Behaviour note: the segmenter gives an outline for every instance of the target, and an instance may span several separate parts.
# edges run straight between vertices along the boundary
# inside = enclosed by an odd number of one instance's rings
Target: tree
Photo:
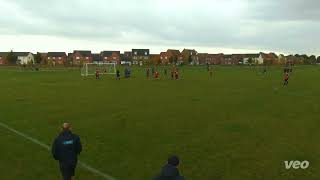
[[[17,56],[12,52],[14,51],[10,51],[7,55],[6,59],[7,59],[8,64],[16,64],[18,59]]]
[[[40,53],[37,53],[34,58],[36,64],[40,64],[42,61],[42,57]]]
[[[312,64],[316,64],[317,59],[315,55],[311,55],[309,58],[310,63]]]
[[[320,64],[320,56],[318,58],[317,56],[317,60],[316,63]]]

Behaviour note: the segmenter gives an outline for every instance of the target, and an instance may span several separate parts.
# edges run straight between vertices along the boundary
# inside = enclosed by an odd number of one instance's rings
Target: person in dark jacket
[[[81,142],[79,136],[76,135],[71,132],[71,124],[69,123],[64,123],[62,127],[62,131],[54,141],[52,147],[52,154],[55,160],[59,161],[60,169],[62,176],[63,176],[63,180],[74,180],[76,165],[77,167],[78,156],[82,150],[82,147]]]
[[[168,162],[167,163],[162,169],[160,175],[156,176],[153,180],[185,180],[185,178],[184,177],[180,175],[178,167],[179,165],[179,158],[176,156],[172,156],[168,158]]]

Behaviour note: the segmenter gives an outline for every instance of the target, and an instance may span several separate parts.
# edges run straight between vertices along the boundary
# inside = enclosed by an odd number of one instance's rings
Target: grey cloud
[[[320,3],[316,0],[261,0],[257,1],[249,0],[229,0],[225,1],[219,0],[192,0],[186,1],[178,0],[174,1],[164,0],[141,0],[137,1],[125,0],[111,0],[107,1],[101,0],[71,0],[67,1],[59,0],[22,0],[10,1],[0,0],[11,4],[15,8],[7,11],[14,11],[15,15],[8,17],[0,17],[0,22],[3,26],[0,30],[1,34],[21,34],[62,36],[74,39],[88,39],[111,42],[156,44],[169,46],[175,44],[190,46],[207,46],[227,48],[256,49],[268,49],[276,51],[320,53],[320,49],[316,47],[320,37],[315,36],[320,29],[320,14],[318,10]]]

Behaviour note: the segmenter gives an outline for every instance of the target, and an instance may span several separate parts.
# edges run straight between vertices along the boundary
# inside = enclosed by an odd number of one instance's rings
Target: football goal
[[[85,63],[82,68],[81,72],[81,76],[88,76],[95,75],[95,74],[98,69],[99,73],[100,74],[116,74],[116,63]]]

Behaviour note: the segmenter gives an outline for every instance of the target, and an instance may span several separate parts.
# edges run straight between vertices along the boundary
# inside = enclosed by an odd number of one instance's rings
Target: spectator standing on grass
[[[164,166],[163,167],[159,175],[153,178],[153,180],[185,180],[185,178],[184,177],[180,175],[178,167],[180,162],[178,157],[176,156],[172,156],[168,158],[168,161],[166,165]]]
[[[77,167],[78,156],[81,152],[82,151],[82,147],[81,142],[79,136],[76,135],[71,132],[72,128],[70,123],[64,123],[62,126],[62,131],[54,141],[52,147],[52,154],[55,160],[59,161],[60,169],[61,173],[63,177],[63,180],[74,180],[76,165]]]

